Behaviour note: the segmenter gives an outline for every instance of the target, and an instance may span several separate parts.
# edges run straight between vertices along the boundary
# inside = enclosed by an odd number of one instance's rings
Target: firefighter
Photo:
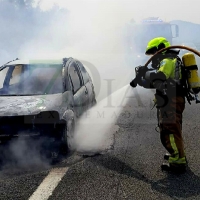
[[[161,169],[164,171],[171,171],[177,173],[185,173],[187,165],[182,134],[182,115],[185,108],[185,93],[183,85],[183,81],[181,67],[182,63],[180,58],[178,56],[179,51],[175,50],[167,50],[162,53],[155,56],[155,57],[152,61],[152,68],[156,69],[155,72],[150,73],[149,79],[136,76],[137,83],[145,88],[156,88],[155,99],[157,111],[158,124],[160,135],[160,139],[162,144],[168,152],[163,158],[169,162],[161,164]],[[169,42],[166,38],[162,37],[158,37],[151,40],[148,44],[146,50],[146,55],[153,55],[158,51],[162,49],[171,46]],[[135,87],[135,79],[129,84],[133,87]],[[140,66],[138,71],[143,71],[144,67]]]

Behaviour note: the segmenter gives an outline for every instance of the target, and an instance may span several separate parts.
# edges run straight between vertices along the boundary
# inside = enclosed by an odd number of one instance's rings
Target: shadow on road
[[[154,190],[158,192],[166,195],[172,198],[172,199],[187,198],[195,196],[200,195],[200,177],[199,177],[193,173],[190,169],[184,174],[177,175],[168,173],[166,178],[162,179],[158,181],[151,180],[145,176],[122,161],[115,157],[108,155],[101,155],[103,156],[93,157],[91,161],[108,169],[116,172],[120,174],[135,178],[146,183],[151,185],[152,190]]]
[[[141,180],[147,183],[151,184],[153,182],[147,178],[142,174],[125,163],[117,158],[112,156],[109,156],[108,154],[106,155],[102,155],[97,157],[93,157],[91,161],[108,169],[116,172],[120,174],[125,175],[131,177],[133,177],[139,180]]]
[[[184,174],[179,175],[169,174],[168,173],[167,177],[151,184],[152,185],[152,189],[164,194],[172,198],[172,199],[187,198],[195,196],[200,195],[200,177],[199,177],[192,172],[191,169],[187,169],[189,170]]]

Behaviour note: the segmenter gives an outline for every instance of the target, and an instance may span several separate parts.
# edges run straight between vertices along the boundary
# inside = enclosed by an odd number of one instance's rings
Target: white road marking
[[[46,200],[51,196],[53,192],[56,187],[68,170],[68,167],[63,167],[65,168],[55,168],[50,171],[48,175],[43,181],[37,189],[29,199],[30,200]]]

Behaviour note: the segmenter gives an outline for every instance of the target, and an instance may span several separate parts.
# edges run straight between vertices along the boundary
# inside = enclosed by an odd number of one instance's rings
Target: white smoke
[[[133,18],[137,21],[143,18],[150,17],[160,17],[168,20],[175,19],[189,19],[188,11],[186,16],[180,8],[184,1],[176,1],[181,4],[177,4],[156,0],[145,1],[139,0],[134,1],[110,0],[97,0],[93,1],[85,0],[63,1],[59,0],[55,1],[40,1],[41,8],[49,13],[50,21],[46,19],[49,22],[40,26],[34,26],[34,37],[28,37],[28,39],[19,45],[19,52],[18,54],[20,58],[39,59],[73,57],[90,62],[97,70],[100,77],[100,82],[95,84],[95,88],[100,88],[99,92],[96,93],[98,102],[97,106],[90,110],[92,116],[97,114],[97,110],[101,114],[105,109],[103,105],[108,99],[100,103],[100,101],[119,89],[128,84],[134,75],[134,65],[128,65],[125,58],[123,31],[125,24]],[[75,148],[80,151],[97,151],[108,148],[113,143],[112,139],[102,148],[107,138],[113,138],[114,132],[110,131],[116,123],[116,118],[102,119],[95,117],[88,119],[83,117],[79,122],[80,125],[77,130],[75,137]],[[106,112],[109,116],[116,112],[118,117],[121,110],[117,107],[112,108],[107,108]],[[112,99],[119,100],[125,90],[120,90],[117,95],[113,95]],[[197,6],[185,1],[184,7],[190,7],[192,5],[197,8]],[[55,2],[61,9],[52,10],[47,10],[53,8]],[[166,13],[162,10],[169,10],[173,9],[175,12]],[[95,74],[91,74],[93,80],[97,79]],[[190,14],[191,20],[195,20]],[[36,21],[44,21],[41,18]],[[194,11],[190,13],[199,13]],[[21,24],[20,28],[24,26]],[[85,126],[84,128],[81,124]]]
[[[105,151],[113,148],[114,142],[114,135],[119,131],[119,127],[116,123],[118,118],[120,114],[127,102],[126,94],[129,87],[130,86],[126,86],[111,95],[100,102],[89,110],[83,114],[78,123],[75,131],[75,135],[73,141],[72,140],[73,147],[77,152],[88,155],[105,152]]]
[[[14,140],[12,140],[7,144],[1,144],[1,149],[2,147],[1,152],[0,159],[2,163],[1,167],[5,171],[3,172],[8,171],[12,168],[12,172],[21,171],[23,170],[28,171],[33,171],[39,169],[45,169],[49,168],[50,164],[50,159],[47,159],[46,154],[45,156],[44,148],[42,148],[42,146],[45,142],[43,138],[37,139],[37,140],[32,138],[20,136]],[[25,134],[26,136],[27,132],[23,133],[22,131],[21,135]]]

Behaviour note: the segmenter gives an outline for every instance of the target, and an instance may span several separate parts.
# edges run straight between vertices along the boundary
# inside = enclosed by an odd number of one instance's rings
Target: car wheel
[[[91,107],[95,106],[97,103],[96,98],[94,97],[91,104]]]
[[[63,129],[62,136],[62,151],[67,152],[71,150],[73,150],[73,140],[74,134],[75,124],[74,119],[71,119],[67,121]]]

